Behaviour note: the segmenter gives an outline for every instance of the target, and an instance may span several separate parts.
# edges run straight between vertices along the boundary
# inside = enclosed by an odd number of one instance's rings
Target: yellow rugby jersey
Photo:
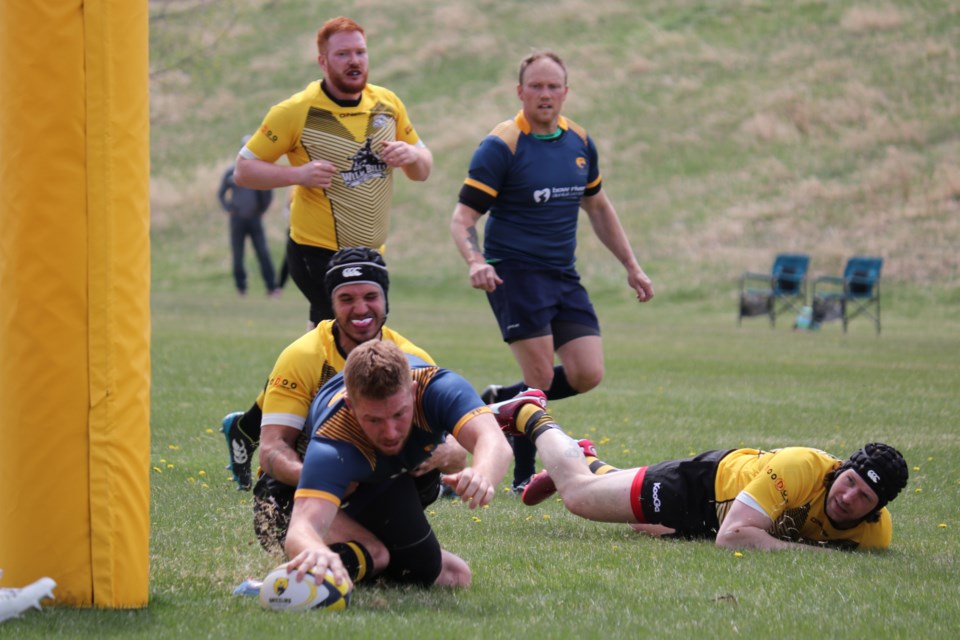
[[[835,529],[825,514],[826,494],[825,475],[840,465],[841,461],[828,453],[808,447],[790,447],[770,451],[751,449],[738,449],[725,456],[718,465],[715,486],[719,523],[723,521],[729,507],[741,491],[749,495],[775,523],[770,535],[786,540],[828,543],[832,546],[865,548],[888,548],[892,539],[892,522],[887,508],[881,509],[879,522],[863,522],[850,529]]]
[[[322,385],[344,368],[345,357],[338,348],[334,336],[334,320],[325,320],[285,348],[279,357],[265,387],[257,401],[262,410],[263,416],[261,424],[277,424],[302,430],[312,401]],[[396,344],[403,351],[435,365],[429,354],[398,333],[384,326],[382,330],[382,339]]]
[[[380,160],[381,142],[397,140],[422,146],[418,135],[410,121],[404,104],[393,92],[385,88],[368,84],[356,106],[340,106],[323,91],[320,81],[313,81],[301,92],[274,106],[241,152],[244,157],[274,162],[284,155],[292,166],[300,166],[314,160],[327,160],[337,167],[339,174],[327,190],[294,186],[290,215],[291,238],[297,243],[335,250],[350,246],[382,247],[386,243],[392,194],[393,169]]]

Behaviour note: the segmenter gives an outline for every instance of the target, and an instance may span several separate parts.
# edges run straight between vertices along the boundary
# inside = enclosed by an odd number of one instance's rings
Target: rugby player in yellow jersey
[[[844,461],[816,448],[789,447],[767,451],[745,448],[708,451],[692,457],[630,469],[616,469],[597,460],[593,451],[568,437],[544,410],[545,400],[541,391],[529,390],[510,400],[492,406],[505,433],[525,436],[535,445],[546,469],[535,475],[522,494],[524,504],[535,505],[556,491],[570,512],[587,519],[605,522],[627,522],[638,531],[657,536],[667,535],[695,538],[712,538],[723,548],[754,548],[772,550],[796,548],[885,549],[891,545],[893,524],[887,506],[907,484],[908,472],[905,460],[895,448],[882,443],[868,443]]]
[[[399,97],[388,89],[368,83],[368,52],[363,27],[347,17],[338,17],[327,21],[317,33],[318,62],[323,72],[323,80],[310,83],[305,89],[271,108],[258,129],[237,156],[234,178],[239,186],[264,190],[294,185],[290,214],[290,232],[287,249],[289,274],[310,302],[310,327],[334,316],[322,281],[327,262],[338,249],[355,245],[382,249],[388,233],[394,169],[399,167],[410,180],[425,181],[432,171],[432,155],[417,134]],[[289,164],[274,164],[285,155]]]

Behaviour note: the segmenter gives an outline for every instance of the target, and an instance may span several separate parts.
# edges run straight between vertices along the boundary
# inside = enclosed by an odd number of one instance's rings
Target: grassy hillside
[[[663,295],[725,293],[742,269],[767,270],[775,252],[789,249],[811,253],[814,274],[838,272],[849,254],[883,254],[885,281],[924,286],[956,302],[960,276],[960,109],[960,7],[949,1],[860,2],[813,0],[792,2],[663,0],[590,2],[586,0],[437,2],[365,0],[348,11],[368,29],[372,81],[392,88],[405,100],[418,131],[436,155],[435,172],[425,185],[399,178],[389,250],[399,277],[417,277],[426,263],[433,278],[462,280],[465,273],[445,228],[472,150],[492,125],[516,112],[515,63],[532,47],[553,47],[569,61],[571,93],[566,114],[588,126],[599,147],[605,183],[641,259]],[[255,129],[268,107],[318,77],[313,36],[321,21],[346,10],[334,2],[240,0],[233,2],[151,1],[151,98],[155,272],[157,286],[229,286],[225,226],[212,196],[221,170],[233,159],[241,135]],[[620,268],[585,229],[579,253],[586,277],[620,284]],[[286,223],[276,214],[269,219],[275,244],[281,241]]]

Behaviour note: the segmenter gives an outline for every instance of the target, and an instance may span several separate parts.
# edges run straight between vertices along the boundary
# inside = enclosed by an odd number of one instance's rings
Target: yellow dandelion
[[[428,511],[428,513],[430,516],[434,516],[437,515],[437,512],[433,510]]]
[[[505,493],[507,493],[511,492],[511,488],[509,487],[505,487],[501,490]]]
[[[915,493],[921,493],[922,491],[923,490],[919,487],[918,486],[915,490]]]
[[[179,451],[181,447],[179,445],[171,444],[169,446],[168,444],[168,449],[175,451]]]
[[[933,457],[931,456],[927,458],[928,463],[929,462],[933,460]]]
[[[944,529],[948,527],[949,526],[945,523],[939,523],[938,526],[938,528]]]
[[[162,458],[158,461],[162,464],[164,464],[168,461],[164,458]]]
[[[541,518],[545,521],[549,521],[551,518],[552,517],[548,514],[544,514]]]
[[[154,465],[153,470],[158,473],[162,473],[162,469],[159,467],[155,466]]]
[[[207,428],[206,431],[206,433],[210,434],[214,433],[213,429],[211,428]]]
[[[525,521],[531,521],[533,517],[532,515],[528,515],[525,519]]]
[[[202,469],[198,471],[198,475],[201,476],[205,476],[206,474],[205,470],[202,470]]]
[[[481,506],[482,509],[489,509],[490,507],[490,505],[488,504]]]
[[[171,469],[171,470],[175,468],[173,464],[169,463],[166,466],[167,469]]]
[[[482,521],[478,516],[474,515],[472,518],[473,522],[478,523],[479,523]]]
[[[743,557],[743,553],[739,551],[737,551],[734,553],[734,557],[740,558]]]
[[[922,469],[918,466],[914,466],[912,469],[913,471],[918,472]]]
[[[196,483],[196,479],[193,477],[189,477],[187,478],[188,482],[192,483]]]
[[[202,483],[201,486],[203,488],[209,488],[209,485],[206,483]]]

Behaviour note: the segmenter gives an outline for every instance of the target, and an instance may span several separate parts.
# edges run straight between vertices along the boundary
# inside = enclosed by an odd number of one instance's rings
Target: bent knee
[[[472,572],[468,564],[462,558],[443,549],[442,569],[434,584],[437,586],[452,587],[456,588],[469,587],[472,582]]]
[[[573,514],[585,519],[593,519],[594,515],[594,507],[596,502],[588,492],[576,488],[568,491],[561,495],[565,508]]]
[[[368,544],[366,547],[373,561],[373,573],[377,574],[385,570],[389,565],[391,558],[388,549],[382,544]]]
[[[531,371],[525,371],[523,376],[524,382],[528,387],[543,390],[549,389],[553,382],[554,374],[554,370],[551,363],[551,367],[537,368]]]
[[[584,393],[591,390],[596,387],[601,383],[604,376],[604,371],[602,365],[601,367],[578,371],[571,376],[568,372],[568,378],[571,386],[580,393]]]

